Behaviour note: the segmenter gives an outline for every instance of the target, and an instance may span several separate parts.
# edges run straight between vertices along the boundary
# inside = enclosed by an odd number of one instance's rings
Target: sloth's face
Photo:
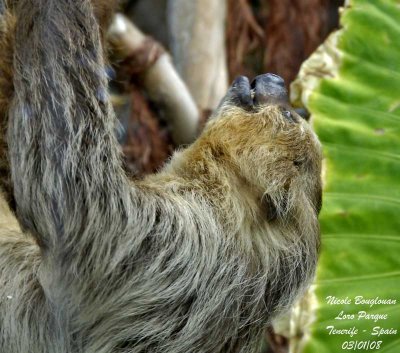
[[[214,147],[219,155],[231,161],[237,175],[244,180],[255,193],[265,195],[276,200],[280,199],[287,203],[284,199],[300,197],[308,200],[317,213],[319,212],[321,201],[321,179],[320,181],[322,155],[320,143],[308,123],[295,112],[288,102],[288,96],[282,79],[278,76],[271,74],[264,74],[256,77],[251,84],[246,77],[239,77],[234,81],[218,111],[210,125],[209,133],[218,130],[218,144]]]

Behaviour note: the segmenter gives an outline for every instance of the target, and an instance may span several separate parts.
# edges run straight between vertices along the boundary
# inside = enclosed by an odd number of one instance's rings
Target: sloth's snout
[[[274,74],[268,73],[255,77],[251,84],[251,88],[253,99],[253,105],[279,104],[288,104],[288,94],[285,85],[284,80],[279,76]]]
[[[231,89],[232,98],[231,100],[234,104],[242,107],[248,109],[252,108],[256,106],[272,104],[288,105],[288,95],[284,81],[280,76],[270,73],[260,75],[254,78],[251,84],[246,76],[241,76],[237,77],[232,84]]]

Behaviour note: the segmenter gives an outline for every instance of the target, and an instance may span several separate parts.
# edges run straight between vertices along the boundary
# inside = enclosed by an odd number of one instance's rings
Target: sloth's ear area
[[[287,198],[287,194],[285,192],[285,194],[281,196],[278,198],[272,198],[269,194],[265,194],[262,199],[262,206],[264,213],[265,211],[267,222],[271,222],[275,220],[279,217],[283,217],[287,212],[288,206]]]
[[[266,214],[266,218],[268,222],[271,222],[275,220],[278,216],[278,211],[271,197],[267,194],[262,198],[262,207]]]

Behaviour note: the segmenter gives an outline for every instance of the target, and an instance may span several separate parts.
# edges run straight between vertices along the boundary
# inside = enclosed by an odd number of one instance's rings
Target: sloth
[[[0,351],[10,353],[112,353],[116,352],[135,353],[216,353],[257,352],[266,327],[278,315],[289,308],[297,297],[303,293],[313,278],[318,258],[319,234],[318,214],[321,207],[321,146],[311,127],[292,110],[283,81],[279,76],[268,74],[258,76],[250,83],[246,77],[238,77],[196,141],[191,145],[176,152],[161,171],[140,180],[130,180],[122,170],[119,147],[114,134],[115,117],[108,98],[101,33],[94,3],[87,0],[20,0],[11,8],[14,17],[12,71],[13,92],[8,103],[7,153],[10,166],[16,221],[10,212],[3,212],[0,218]]]

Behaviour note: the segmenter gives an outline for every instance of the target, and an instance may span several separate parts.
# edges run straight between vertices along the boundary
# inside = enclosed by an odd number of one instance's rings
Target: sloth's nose
[[[241,106],[245,108],[250,108],[253,104],[251,93],[250,83],[248,78],[244,76],[237,76],[233,82],[229,93],[230,93],[232,103],[236,105]]]
[[[251,87],[254,97],[253,99],[254,105],[275,104],[288,104],[288,94],[285,85],[284,80],[280,76],[270,73],[260,75],[255,77],[251,84]]]
[[[271,73],[267,73],[255,77],[251,84],[250,83],[248,78],[244,76],[238,76],[233,82],[228,92],[227,97],[231,104],[242,107],[247,110],[251,110],[255,106],[274,104],[277,104],[283,106],[289,106],[289,102],[287,90],[286,91],[284,80],[279,76]]]

